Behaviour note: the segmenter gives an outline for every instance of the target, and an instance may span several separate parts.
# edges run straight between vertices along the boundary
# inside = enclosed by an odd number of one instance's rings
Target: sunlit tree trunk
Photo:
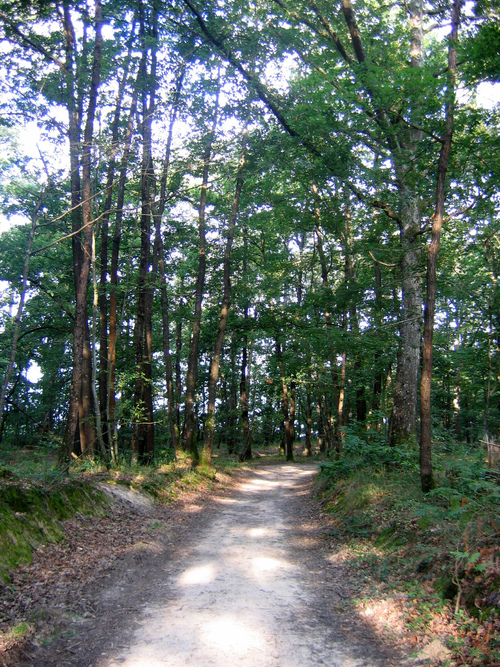
[[[110,449],[112,458],[116,461],[118,456],[115,389],[116,377],[116,358],[119,330],[118,307],[118,286],[119,278],[118,274],[122,227],[123,212],[127,174],[134,123],[137,107],[138,85],[138,79],[134,85],[120,166],[118,184],[115,219],[112,244],[110,279],[109,314],[108,356],[107,369],[107,394],[106,417],[108,428]]]

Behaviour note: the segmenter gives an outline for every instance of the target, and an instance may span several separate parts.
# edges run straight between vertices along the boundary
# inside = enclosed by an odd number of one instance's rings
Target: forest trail
[[[96,614],[90,619],[75,623],[71,631],[51,645],[50,650],[42,650],[30,665],[79,665],[87,667],[304,667],[322,665],[333,667],[376,667],[414,664],[377,638],[370,627],[349,603],[349,585],[342,567],[332,562],[325,547],[310,488],[318,467],[308,464],[263,467],[238,472],[238,482],[227,494],[218,494],[187,517],[179,535],[168,529],[156,544],[145,552],[132,553],[120,563],[104,586],[96,582],[91,596]]]
[[[342,599],[323,579],[325,571],[310,570],[304,553],[315,529],[300,506],[301,499],[308,495],[311,480],[317,467],[283,465],[275,468],[261,468],[249,474],[232,497],[217,499],[218,511],[209,518],[192,552],[181,568],[165,579],[166,599],[145,609],[143,621],[135,632],[130,646],[102,664],[108,667],[162,666],[231,667],[238,665],[257,667],[292,667],[322,665],[350,667],[365,665],[388,664],[388,655],[377,655],[376,646],[348,642],[336,628],[327,623],[326,605],[338,609]]]

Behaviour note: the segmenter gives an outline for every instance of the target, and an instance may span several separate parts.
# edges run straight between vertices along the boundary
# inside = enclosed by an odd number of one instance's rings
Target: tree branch
[[[32,40],[31,38],[23,34],[15,24],[2,12],[0,12],[0,17],[3,21],[12,31],[15,34],[19,37],[22,42],[29,46],[49,60],[57,64],[60,69],[66,73],[68,72],[63,62],[53,55],[41,45]]]

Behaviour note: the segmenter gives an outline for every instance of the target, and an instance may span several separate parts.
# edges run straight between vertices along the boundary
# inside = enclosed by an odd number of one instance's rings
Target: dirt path
[[[110,575],[106,587],[101,580],[84,592],[84,597],[92,600],[93,614],[76,618],[59,639],[32,655],[29,664],[48,666],[81,665],[87,667],[154,667],[158,666],[189,667],[290,667],[323,665],[348,667],[404,665],[403,657],[377,639],[370,628],[350,606],[341,568],[330,563],[323,547],[315,508],[311,502],[310,488],[316,469],[313,465],[280,465],[246,472],[236,487],[224,497],[218,496],[176,526],[166,526],[154,543],[131,551]]]

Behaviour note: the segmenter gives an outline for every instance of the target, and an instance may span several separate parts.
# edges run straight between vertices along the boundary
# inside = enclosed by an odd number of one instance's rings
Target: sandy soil
[[[66,609],[66,619],[57,636],[27,652],[25,664],[38,666],[131,667],[182,666],[205,667],[290,667],[324,665],[350,667],[416,664],[374,633],[373,626],[351,606],[352,584],[327,550],[310,490],[316,467],[305,464],[263,467],[238,473],[238,482],[227,493],[199,499],[176,514],[175,521],[158,518],[151,527],[155,536],[130,547],[104,576],[88,583],[78,594],[92,613],[78,613],[76,601]]]

